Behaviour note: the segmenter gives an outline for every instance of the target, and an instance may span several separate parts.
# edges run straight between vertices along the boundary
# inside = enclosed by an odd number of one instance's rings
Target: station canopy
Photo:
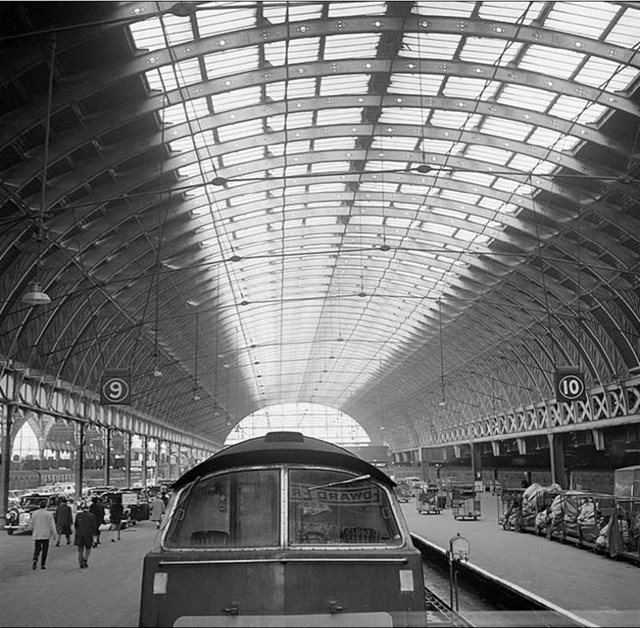
[[[362,425],[374,443],[387,441],[395,450],[426,443],[442,427],[554,397],[553,376],[560,365],[580,367],[590,388],[639,373],[640,335],[639,82],[640,2],[358,2],[12,2],[0,4],[0,352],[3,369],[95,393],[106,370],[123,368],[133,376],[131,408],[155,420],[221,444],[235,424],[259,409],[286,403],[322,404],[347,413]],[[36,306],[22,300],[27,290],[51,300]]]

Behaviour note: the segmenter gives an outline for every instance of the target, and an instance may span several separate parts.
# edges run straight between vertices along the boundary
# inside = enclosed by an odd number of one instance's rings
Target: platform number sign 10
[[[583,375],[580,371],[573,369],[562,369],[557,372],[555,377],[556,389],[556,400],[562,402],[586,401],[586,388]]]
[[[130,403],[131,391],[129,371],[123,370],[111,370],[105,371],[101,383],[101,404],[110,404],[125,405]]]

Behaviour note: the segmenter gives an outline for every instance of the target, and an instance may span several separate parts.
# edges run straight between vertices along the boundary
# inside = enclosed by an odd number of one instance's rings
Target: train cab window
[[[374,544],[397,545],[402,543],[400,528],[385,491],[366,476],[357,476],[344,472],[314,469],[291,469],[289,476],[289,543],[294,544],[337,544],[360,545]]]
[[[229,472],[204,478],[182,492],[173,512],[164,541],[167,547],[188,548],[242,547],[271,547],[279,545],[280,510],[279,505],[279,470],[273,469]]]

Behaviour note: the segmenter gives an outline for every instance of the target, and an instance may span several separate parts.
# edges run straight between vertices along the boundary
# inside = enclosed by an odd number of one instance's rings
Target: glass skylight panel
[[[211,96],[213,103],[215,113],[220,113],[226,111],[258,104],[261,102],[261,95],[259,86],[251,86],[219,94],[215,94]]]
[[[524,141],[533,129],[532,125],[527,124],[502,118],[488,117],[485,121],[481,128],[481,132],[501,137],[520,141]]]
[[[633,48],[637,46],[638,42],[638,31],[640,27],[640,11],[638,11],[638,4],[636,3],[633,8],[627,7],[624,14],[613,27],[610,32],[606,35],[605,40],[608,43],[618,45],[627,48]]]
[[[262,235],[267,232],[267,225],[261,224],[250,227],[232,230],[233,234],[236,239],[241,239],[250,238],[254,237],[258,235]]]
[[[264,154],[263,150],[260,146],[259,148],[253,148],[227,153],[221,156],[223,165],[226,167],[243,163],[254,161],[263,158]]]
[[[579,65],[584,59],[585,55],[583,54],[564,49],[558,49],[545,46],[531,45],[526,51],[519,64],[520,69],[528,70],[557,78],[568,79],[574,74]]]
[[[442,207],[436,207],[432,209],[432,214],[436,215],[440,215],[460,220],[466,220],[468,216],[468,212],[458,211]]]
[[[401,184],[400,189],[400,193],[408,195],[414,194],[419,196],[417,197],[423,197],[433,193],[433,188],[429,185],[407,184]]]
[[[255,9],[251,8],[225,9],[220,9],[219,2],[214,2],[209,5],[216,8],[213,10],[207,10],[207,4],[199,5],[196,14],[200,36],[203,38],[214,35],[227,33],[256,27],[256,22]]]
[[[315,38],[289,39],[287,48],[287,42],[283,41],[265,43],[264,52],[265,60],[273,66],[276,67],[285,65],[285,59],[290,65],[317,61],[319,57],[320,43],[320,38],[314,37]]]
[[[497,177],[492,187],[497,190],[511,193],[515,192],[518,187],[521,181],[519,178],[518,180],[508,179],[504,177]],[[480,204],[483,204],[487,201],[485,201]]]
[[[489,20],[493,20],[530,25],[532,21],[538,18],[542,11],[546,6],[544,2],[533,2],[517,0],[513,0],[506,2],[503,0],[499,0],[491,2],[481,2],[479,8],[478,13],[480,17]]]
[[[321,78],[319,93],[322,96],[340,96],[350,94],[366,94],[369,82],[369,75],[352,75],[340,76],[326,76]]]
[[[584,1],[586,2],[552,2],[552,9],[544,23],[545,28],[548,28],[595,39],[599,39],[619,9],[615,4],[600,2]]]
[[[213,79],[258,69],[259,63],[258,46],[229,50],[224,50],[210,54],[204,55],[204,62],[206,75],[208,79]]]
[[[443,224],[430,221],[425,221],[422,225],[421,230],[430,233],[448,236],[448,237],[452,237],[457,228]]]
[[[361,122],[362,118],[362,108],[342,108],[340,109],[327,109],[319,111],[318,110],[316,122],[317,126],[340,124],[357,124]]]
[[[443,76],[439,75],[425,74],[419,75],[395,73],[391,75],[388,91],[389,94],[413,94],[425,98],[428,96],[437,96],[444,80]]]
[[[548,174],[552,172],[557,168],[557,164],[547,161],[539,161],[531,170],[532,174],[537,175],[543,175]],[[521,193],[518,187],[518,193]]]
[[[476,195],[454,190],[443,190],[440,195],[440,198],[445,199],[457,201],[464,204],[475,205],[479,199],[481,195]]]
[[[169,66],[164,66],[160,68],[148,71],[145,75],[151,89],[162,91],[170,91],[186,85],[197,83],[202,81],[202,77],[198,63],[196,59],[192,59]]]
[[[461,37],[457,35],[446,34],[434,32],[427,33],[405,33],[401,55],[405,58],[428,59],[442,59],[451,60],[453,57],[459,45]],[[447,12],[449,12],[449,7],[451,3],[447,2]],[[442,5],[438,11],[438,14],[442,14]]]
[[[339,192],[344,192],[344,186],[343,184],[331,182],[327,183],[323,183],[310,184],[309,188],[308,193],[312,195],[317,194]]]
[[[461,181],[470,183],[476,185],[487,187],[491,186],[496,177],[490,174],[466,172],[453,172],[450,177],[454,181]]]
[[[481,122],[481,116],[476,115],[468,112],[435,109],[430,123],[434,126],[444,127],[456,129],[462,129],[460,128],[470,129]]]
[[[450,98],[468,98],[475,99],[492,97],[498,90],[501,85],[499,82],[473,78],[450,76],[444,85],[443,94]]]
[[[315,227],[332,226],[336,225],[336,217],[332,216],[310,216],[305,218],[305,224],[309,227]]]
[[[399,124],[423,126],[431,111],[430,109],[425,110],[418,107],[385,107],[380,115],[379,120],[381,124]]]
[[[311,146],[311,140],[304,140],[302,141],[289,141],[286,145],[286,154],[289,155],[298,154],[302,154],[310,152]]]
[[[581,99],[565,96],[560,96],[549,112],[550,114],[564,119],[577,122],[584,125],[596,122],[603,114],[607,112],[607,108],[601,105],[595,104]]]
[[[523,46],[522,44],[496,39],[473,37],[468,37],[465,41],[459,56],[461,60],[473,63],[503,67],[514,60],[519,53]],[[485,78],[490,78],[490,74]]]
[[[386,12],[386,2],[357,2],[349,1],[347,2],[329,3],[329,9],[328,14],[330,18],[339,17],[369,15],[373,15],[378,14],[383,16]]]
[[[207,102],[205,98],[198,98],[164,108],[161,112],[163,122],[170,124],[178,124],[197,119],[210,114]]]
[[[535,88],[531,88],[520,85],[505,85],[504,89],[497,99],[498,104],[510,105],[540,112],[545,112],[548,108],[551,102],[556,98],[556,94],[548,91]]]
[[[624,90],[632,83],[637,80],[639,73],[638,68],[627,67],[609,61],[605,59],[595,57],[591,57],[576,76],[577,81],[591,86],[597,88],[602,88],[610,92],[620,91]],[[639,19],[638,28],[640,33],[640,21]]]
[[[546,147],[552,147],[562,138],[566,138],[568,137],[556,131],[542,127],[537,127],[527,140],[528,144],[536,145]]]
[[[446,1],[446,11],[447,15],[462,17],[470,17],[476,3],[464,0],[458,1]],[[440,1],[427,1],[419,0],[411,11],[423,15],[429,15],[438,16],[442,15],[443,9],[443,3]]]
[[[413,151],[416,147],[417,138],[412,134],[408,136],[399,134],[405,130],[400,127],[395,130],[396,134],[391,136],[375,137],[372,144],[372,149],[384,151]],[[389,162],[388,168],[397,170],[406,169],[406,163],[393,162]]]
[[[287,130],[310,127],[312,125],[313,117],[313,112],[301,112],[297,113],[291,113],[286,116],[286,121],[284,115],[271,116],[267,117],[266,124],[275,131],[281,131],[285,129],[285,121]]]
[[[186,152],[195,150],[195,145],[194,140],[192,136],[186,136],[170,142],[169,143],[170,150],[178,152]]]
[[[346,137],[342,136],[340,137],[334,137],[322,138],[314,140],[314,151],[333,150],[349,150],[355,148],[356,138],[354,137]],[[348,170],[348,165],[346,167]]]
[[[266,196],[264,192],[256,192],[258,193],[246,194],[238,194],[233,196],[229,198],[229,202],[230,206],[234,207],[242,205],[252,205],[250,204],[261,202],[265,200]]]
[[[265,19],[274,24],[284,23],[287,19],[290,21],[299,21],[315,19],[321,17],[323,8],[323,4],[319,3],[305,3],[300,5],[293,3],[275,3],[277,4],[264,3],[263,10]]]
[[[325,46],[323,54],[324,59],[329,61],[343,59],[371,58],[375,58],[380,37],[380,34],[370,33],[365,34],[328,35],[325,39]]]
[[[386,220],[386,224],[391,227],[401,229],[408,229],[415,225],[415,221],[411,219],[404,218],[393,216],[389,216]]]
[[[262,122],[259,120],[249,120],[249,121],[228,125],[221,126],[217,128],[217,131],[220,142],[225,142],[246,137],[256,137],[261,135],[263,131],[262,126]]]
[[[470,145],[466,153],[466,157],[470,159],[475,159],[488,162],[493,165],[505,165],[511,157],[513,153],[500,149],[488,146],[474,145]]]
[[[138,22],[132,23],[129,27],[135,46],[140,49],[145,49],[152,51],[162,49],[166,47],[164,36],[159,18],[154,17]]]
[[[453,151],[453,150],[456,145],[453,141],[445,141],[426,138],[420,144],[418,148],[421,152],[427,154],[431,153],[440,154],[448,154]],[[465,148],[463,144],[461,148]]]
[[[487,236],[481,235],[476,232],[462,229],[458,229],[453,237],[467,242],[472,242],[476,241],[483,242],[487,242],[491,239]]]
[[[522,154],[517,154],[509,161],[508,166],[511,168],[525,172],[533,172],[541,160],[537,158],[533,158]],[[551,164],[552,169],[555,164]]]

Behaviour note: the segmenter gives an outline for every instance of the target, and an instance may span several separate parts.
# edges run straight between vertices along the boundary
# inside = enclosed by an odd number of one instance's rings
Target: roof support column
[[[131,459],[132,443],[133,435],[131,432],[127,432],[123,439],[124,454],[125,474],[125,487],[131,487]]]
[[[482,446],[481,444],[470,442],[471,456],[471,464],[474,481],[482,480]]]
[[[103,460],[104,466],[104,485],[109,487],[110,483],[110,463],[111,455],[110,457],[111,443],[111,431],[109,427],[105,427],[104,430],[103,436],[104,456]]]
[[[565,464],[564,458],[563,435],[559,433],[557,434],[551,433],[547,435],[549,443],[549,449],[551,472],[551,482],[556,483],[562,488],[567,488],[566,475],[564,470]]]
[[[0,493],[1,497],[0,506],[0,518],[3,526],[6,513],[8,509],[8,500],[10,484],[11,461],[12,445],[12,434],[13,414],[16,408],[12,403],[8,403],[5,407],[4,418],[2,422],[2,438],[1,459],[2,477],[0,483]]]
[[[147,487],[147,471],[148,467],[147,463],[148,449],[148,438],[146,435],[142,437],[142,445],[141,468],[141,483],[142,487]]]
[[[74,438],[76,445],[75,456],[75,466],[76,500],[80,499],[82,495],[83,481],[84,455],[85,437],[85,423],[81,422],[74,423]]]

